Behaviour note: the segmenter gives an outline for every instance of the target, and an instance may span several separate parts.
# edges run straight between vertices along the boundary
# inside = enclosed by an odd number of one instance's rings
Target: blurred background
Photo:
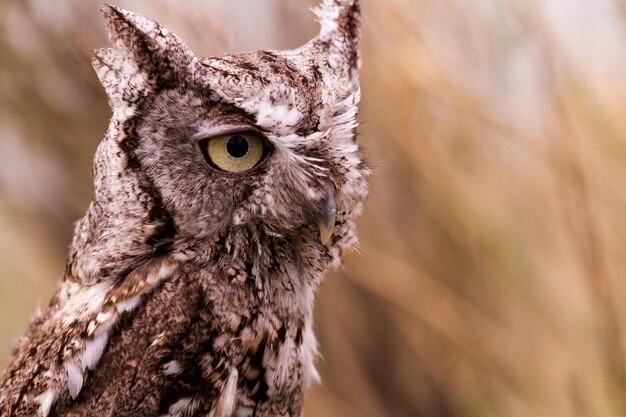
[[[363,0],[364,28],[360,141],[373,168],[372,189],[360,226],[361,250],[346,257],[343,268],[325,279],[317,297],[316,324],[322,355],[318,365],[324,382],[313,389],[306,406],[306,417],[334,416],[469,416],[484,417],[625,416],[626,406],[626,2],[617,0]],[[0,2],[0,328],[0,369],[7,362],[12,340],[23,332],[35,307],[46,305],[61,275],[74,221],[82,215],[91,197],[91,160],[111,114],[89,62],[92,49],[107,46],[97,0],[4,0]],[[178,33],[200,57],[243,50],[293,48],[305,42],[318,31],[309,9],[315,1],[227,0],[112,0],[114,4],[146,14]]]

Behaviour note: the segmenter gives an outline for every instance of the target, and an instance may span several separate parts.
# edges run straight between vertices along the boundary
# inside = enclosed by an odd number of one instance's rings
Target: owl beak
[[[325,194],[322,203],[322,210],[318,222],[320,233],[320,240],[323,245],[326,245],[331,239],[336,220],[336,203],[332,186],[327,182],[325,186]]]

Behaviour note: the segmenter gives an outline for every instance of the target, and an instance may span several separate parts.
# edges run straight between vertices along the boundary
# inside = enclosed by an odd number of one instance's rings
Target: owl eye
[[[218,136],[207,139],[201,142],[200,145],[208,163],[219,170],[232,173],[239,173],[247,171],[255,167],[263,160],[267,153],[268,147],[265,141],[259,134],[252,132],[237,132]]]

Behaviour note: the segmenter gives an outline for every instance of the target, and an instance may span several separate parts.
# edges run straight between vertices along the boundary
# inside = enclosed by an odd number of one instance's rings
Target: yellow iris
[[[265,144],[262,138],[258,134],[248,132],[244,133],[237,133],[218,136],[209,139],[207,145],[207,155],[216,168],[227,172],[236,173],[243,172],[253,168],[261,161],[264,153]]]

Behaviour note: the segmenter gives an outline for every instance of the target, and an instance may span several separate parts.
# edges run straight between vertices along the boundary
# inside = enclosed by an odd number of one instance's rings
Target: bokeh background
[[[346,258],[343,268],[325,279],[317,297],[316,328],[323,356],[318,364],[324,383],[315,387],[306,405],[306,416],[414,417],[461,416],[492,417],[625,416],[626,406],[626,1],[612,0],[363,0],[364,28],[360,141],[374,169],[371,194],[360,225],[361,249]],[[34,308],[46,305],[59,280],[74,221],[81,216],[91,196],[91,158],[110,118],[106,99],[89,64],[92,49],[107,45],[97,0],[1,0],[0,9],[0,369],[7,362],[12,340],[22,333]],[[308,10],[313,0],[187,0],[110,0],[117,5],[144,13],[178,33],[201,56],[237,51],[297,47],[315,34],[318,27]]]

